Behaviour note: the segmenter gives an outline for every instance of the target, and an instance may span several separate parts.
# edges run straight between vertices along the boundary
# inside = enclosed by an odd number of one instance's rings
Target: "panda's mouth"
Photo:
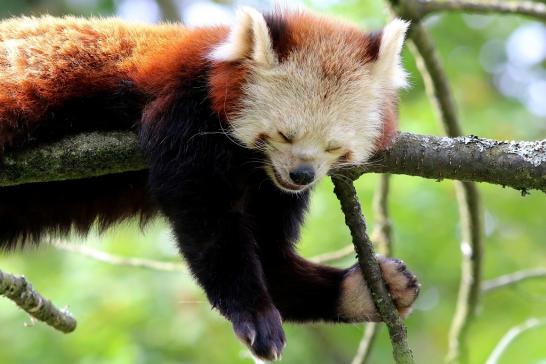
[[[308,185],[300,185],[294,184],[283,179],[280,175],[274,168],[270,168],[270,175],[274,183],[282,190],[289,192],[295,193],[300,192],[310,186]]]

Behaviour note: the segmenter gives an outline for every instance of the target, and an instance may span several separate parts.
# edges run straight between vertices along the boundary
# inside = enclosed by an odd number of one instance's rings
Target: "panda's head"
[[[266,157],[264,164],[266,171],[278,187],[289,192],[303,191],[327,174],[332,168],[365,162],[378,148],[379,141],[383,137],[386,114],[390,112],[397,97],[397,90],[405,85],[405,74],[400,65],[400,52],[408,23],[396,18],[380,32],[365,33],[353,26],[302,13],[276,14],[266,17],[252,9],[245,8],[239,12],[236,22],[225,41],[216,47],[210,55],[211,60],[232,64],[245,69],[244,78],[236,104],[229,114],[230,133],[246,147],[261,150]]]

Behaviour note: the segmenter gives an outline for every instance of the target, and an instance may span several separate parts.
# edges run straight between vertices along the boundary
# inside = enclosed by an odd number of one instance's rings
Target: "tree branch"
[[[141,152],[138,146],[135,134],[131,132],[110,132],[106,133],[94,132],[64,138],[55,142],[43,144],[12,153],[6,155],[0,167],[0,186],[6,186],[42,182],[87,178],[105,175],[147,169]]]
[[[467,181],[486,182],[515,188],[519,190],[538,189],[546,193],[546,140],[531,142],[512,142],[496,141],[474,137],[459,137],[455,138],[424,136],[405,133],[401,133],[390,148],[365,165],[352,168],[343,172],[354,180],[363,173],[370,172],[401,174],[410,175],[439,180],[446,178]]]
[[[345,216],[345,221],[351,232],[352,237],[355,250],[358,256],[359,264],[367,286],[370,290],[372,298],[382,320],[387,325],[393,349],[394,357],[397,363],[414,363],[412,352],[408,345],[406,328],[401,319],[384,283],[379,265],[376,259],[372,244],[366,231],[367,227],[361,209],[353,184],[345,179],[338,176],[333,176],[334,190],[340,202],[342,210]]]
[[[455,183],[461,223],[461,231],[462,271],[457,304],[449,335],[449,348],[447,356],[448,363],[466,363],[468,359],[468,346],[467,339],[469,327],[477,312],[480,290],[483,251],[482,242],[482,236],[481,205],[479,191],[474,183],[466,181]],[[412,24],[409,35],[418,67],[425,81],[425,87],[430,98],[435,105],[443,127],[447,135],[451,137],[457,137],[462,135],[462,128],[458,118],[456,105],[444,70],[438,55],[433,41],[421,22],[417,21]],[[402,7],[411,5],[413,0],[401,0]]]
[[[28,283],[24,277],[19,277],[0,271],[0,294],[8,298],[17,304],[21,308],[33,317],[64,333],[69,333],[75,330],[76,326],[76,321],[67,310],[58,310],[50,301],[34,290],[30,283]]]
[[[177,23],[181,21],[180,12],[176,4],[173,0],[156,0],[157,3],[161,10],[162,16],[162,21],[173,22]]]
[[[542,278],[546,278],[546,268],[535,268],[533,269],[523,270],[500,276],[496,278],[482,282],[481,288],[483,293],[488,293],[497,289],[505,287],[510,285],[514,285],[527,280],[537,279]]]
[[[339,260],[355,254],[353,245],[349,244],[344,247],[334,251],[331,251],[317,255],[308,259],[311,261],[317,263],[327,263]]]
[[[360,342],[355,355],[350,364],[364,364],[368,362],[371,352],[371,350],[377,338],[379,327],[378,323],[372,322],[365,324],[364,332]]]
[[[434,13],[450,11],[458,11],[470,13],[489,14],[511,14],[527,16],[541,20],[546,22],[546,4],[528,1],[503,2],[495,1],[482,1],[460,0],[434,1],[420,0],[416,0],[414,5],[419,16],[421,18]]]
[[[448,138],[401,133],[396,139],[390,149],[381,153],[368,163],[340,172],[355,180],[362,174],[370,172],[383,173],[404,174],[439,180],[443,178],[492,183],[515,188],[524,191],[536,189],[546,192],[546,140],[531,142],[503,142],[473,137]],[[23,184],[95,177],[108,174],[147,169],[146,164],[137,144],[135,134],[128,132],[112,132],[82,134],[6,155],[3,166],[0,166],[0,186],[9,186]]]
[[[114,265],[127,266],[138,268],[143,268],[157,271],[176,272],[183,272],[187,273],[185,266],[181,263],[166,262],[154,260],[132,257],[123,257],[114,255],[82,245],[79,245],[62,242],[54,242],[53,245],[57,248],[64,251],[75,253],[106,263]]]
[[[537,327],[546,325],[546,318],[541,319],[531,318],[521,324],[510,329],[502,338],[496,346],[490,355],[485,363],[488,364],[497,364],[500,358],[510,344],[519,336],[527,331]]]
[[[381,254],[388,256],[392,256],[393,252],[393,239],[392,232],[393,228],[389,213],[389,199],[391,175],[387,173],[380,175],[378,186],[374,194],[373,202],[373,206],[375,221],[375,226],[372,235],[372,240],[378,248]]]
[[[372,235],[372,240],[382,255],[388,256],[392,255],[393,242],[392,241],[392,224],[389,216],[388,201],[390,186],[390,174],[382,174],[379,181],[379,185],[374,194],[373,206],[375,221],[375,226]],[[351,364],[363,364],[368,362],[373,346],[377,338],[380,327],[377,323],[367,323],[365,327],[363,335]]]

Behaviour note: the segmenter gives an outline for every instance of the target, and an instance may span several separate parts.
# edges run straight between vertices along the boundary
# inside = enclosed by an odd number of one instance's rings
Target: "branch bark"
[[[375,226],[372,235],[372,239],[380,253],[386,256],[391,256],[393,247],[392,234],[392,225],[389,213],[388,203],[390,188],[390,174],[382,174],[379,180],[379,184],[374,194],[373,206],[375,219]],[[363,364],[368,363],[372,349],[376,341],[380,326],[376,323],[367,323],[364,328],[364,332],[355,355],[351,364]]]
[[[439,180],[444,178],[491,183],[511,187],[524,191],[536,189],[546,192],[546,140],[532,142],[498,141],[474,137],[449,138],[400,133],[389,150],[380,153],[369,163],[340,171],[354,180],[365,172],[403,174]],[[6,155],[4,165],[0,167],[0,187],[24,184],[95,177],[110,174],[147,169],[146,164],[133,133],[129,132],[111,132],[82,134]]]
[[[24,277],[18,277],[11,274],[0,271],[0,294],[8,298],[17,304],[21,308],[33,317],[64,333],[69,333],[75,330],[77,322],[67,310],[60,310],[53,305],[50,301],[34,290]]]
[[[31,183],[87,178],[105,175],[147,169],[141,152],[138,146],[135,134],[131,132],[112,132],[104,133],[94,132],[64,138],[58,141],[44,144],[12,153],[6,155],[0,167],[0,186],[7,186]]]
[[[333,176],[332,180],[334,184],[334,191],[341,204],[341,208],[345,216],[346,223],[350,230],[356,252],[358,256],[359,265],[367,285],[370,290],[372,298],[383,322],[387,325],[393,349],[393,353],[396,363],[401,363],[405,364],[414,363],[413,354],[407,343],[407,331],[390,296],[383,280],[380,268],[375,256],[372,244],[367,233],[367,228],[365,220],[363,216],[354,185],[349,181],[338,176]]]

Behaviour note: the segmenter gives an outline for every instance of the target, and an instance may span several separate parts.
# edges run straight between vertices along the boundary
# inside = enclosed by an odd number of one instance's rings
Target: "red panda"
[[[358,267],[339,269],[316,264],[299,257],[295,249],[312,186],[334,168],[366,162],[376,151],[386,148],[397,128],[397,90],[405,85],[405,75],[400,63],[400,51],[408,24],[396,18],[381,31],[366,33],[351,25],[302,12],[281,12],[265,15],[247,7],[241,10],[233,27],[211,27],[188,29],[178,25],[156,25],[128,24],[116,19],[41,18],[16,18],[0,22],[0,156],[7,151],[88,130],[134,129],[149,163],[149,170],[80,180],[0,187],[0,247],[7,249],[39,242],[46,235],[61,235],[74,231],[85,234],[95,222],[103,229],[126,218],[138,215],[145,221],[159,212],[168,217],[179,247],[198,283],[203,287],[211,304],[232,323],[235,333],[257,357],[267,360],[279,359],[285,344],[282,320],[348,322],[380,320]],[[401,315],[407,316],[420,288],[416,279],[400,260],[380,258],[383,273]]]

